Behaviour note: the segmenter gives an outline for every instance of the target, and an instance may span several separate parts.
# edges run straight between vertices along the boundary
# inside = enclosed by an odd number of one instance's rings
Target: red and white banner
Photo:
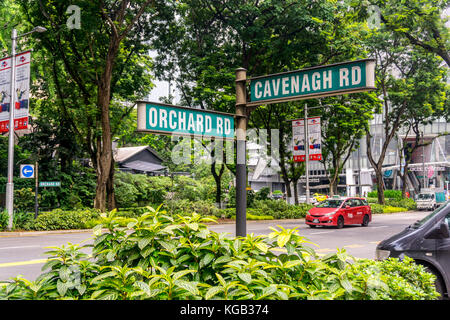
[[[14,116],[14,130],[28,129],[29,105],[30,70],[31,52],[27,51],[16,55],[15,68],[15,91],[13,94],[15,95]],[[6,58],[0,60],[0,132],[5,132],[9,131],[9,121],[10,113],[11,95],[10,91],[11,73],[12,62],[10,57]]]
[[[308,119],[308,135],[309,141],[308,145],[309,151],[309,160],[317,161],[322,159],[321,144],[321,121],[320,117],[313,117]],[[305,152],[305,146],[304,123],[304,119],[292,120],[293,138],[293,156],[294,162],[304,162],[306,157]]]

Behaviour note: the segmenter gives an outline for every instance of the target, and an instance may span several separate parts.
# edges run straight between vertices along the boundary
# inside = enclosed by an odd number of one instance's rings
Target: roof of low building
[[[124,147],[115,149],[114,154],[114,159],[115,161],[120,163],[125,161],[134,155],[143,151],[143,150],[147,150],[150,152],[161,161],[163,161],[163,159],[159,156],[157,152],[151,148],[147,146],[139,146],[135,147]]]

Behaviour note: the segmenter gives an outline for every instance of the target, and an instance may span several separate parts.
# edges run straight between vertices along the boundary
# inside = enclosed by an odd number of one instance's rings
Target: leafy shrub
[[[386,199],[392,199],[401,200],[402,198],[402,191],[400,190],[384,190],[384,195]],[[376,198],[378,197],[378,193],[377,190],[376,190],[369,192],[367,195],[367,197],[372,198]]]
[[[399,212],[405,212],[409,210],[407,208],[388,206],[390,205],[381,205],[372,203],[368,205],[370,205],[372,214],[392,213]]]
[[[118,207],[128,207],[137,206],[137,202],[138,192],[137,188],[132,184],[127,183],[120,180],[116,180],[115,183],[115,197],[116,203]]]
[[[377,203],[370,203],[372,204],[368,204],[370,205],[372,214],[382,214],[383,212],[383,208],[384,206]]]
[[[254,202],[254,209],[258,210],[261,214],[273,216],[275,220],[276,219],[293,219],[304,218],[309,210],[314,206],[306,204],[292,205],[289,204],[284,201],[274,200],[267,200],[258,200]]]
[[[25,229],[25,227],[28,223],[34,219],[34,213],[21,211],[15,211],[13,217],[13,222],[12,229],[15,230]],[[5,210],[6,211],[0,212],[0,231],[8,229],[7,228],[9,217],[8,212]]]
[[[119,221],[115,211],[102,216],[103,223],[94,229],[95,236],[91,258],[83,253],[80,246],[71,244],[50,250],[50,258],[42,268],[47,271],[32,282],[18,277],[0,287],[0,299],[59,299],[184,300],[205,299],[242,300],[265,299],[298,300],[311,299],[342,300],[435,299],[438,295],[434,288],[434,275],[426,272],[424,267],[415,264],[407,257],[402,261],[391,259],[385,261],[357,260],[349,257],[343,249],[320,258],[296,229],[272,228],[272,234],[234,238],[209,230],[204,223],[214,220],[197,215],[170,217],[164,211],[152,210],[136,219],[131,219],[126,228],[119,228]],[[102,228],[106,228],[108,232],[102,233]]]
[[[389,213],[404,212],[409,210],[407,208],[395,207],[387,205],[383,207],[383,213]]]
[[[270,193],[270,188],[268,187],[264,187],[262,188],[256,192],[255,199],[256,200],[264,200],[268,199],[268,197]]]
[[[408,210],[415,210],[417,209],[417,205],[413,198],[404,198],[399,200],[395,199],[390,199],[386,200],[386,205],[387,205],[395,207],[400,207],[405,208]]]
[[[18,211],[29,211],[34,210],[35,202],[35,194],[34,189],[30,188],[23,188],[19,189],[15,189],[14,192],[14,198],[18,200],[14,202],[14,209]],[[38,198],[40,198],[39,196],[38,194]]]
[[[117,204],[119,208],[126,207],[133,207],[146,206],[153,203],[163,203],[172,184],[171,177],[159,176],[150,177],[142,174],[134,174],[123,172],[117,172],[115,176],[115,191]]]
[[[4,211],[0,212],[0,231],[4,230],[6,229],[8,225],[9,217],[8,213],[5,209]]]
[[[87,229],[87,223],[91,220],[100,218],[99,212],[97,210],[89,209],[73,211],[64,211],[60,209],[55,209],[55,210],[38,215],[37,219],[27,222],[24,226],[25,229],[30,230],[56,230],[79,229]]]
[[[174,177],[174,181],[175,181],[173,190],[175,194],[176,199],[184,199],[192,201],[196,201],[201,200],[200,191],[201,186],[200,182],[189,177],[180,175]]]
[[[190,201],[186,199],[182,200],[169,200],[165,202],[163,206],[167,211],[168,213],[172,214],[182,214],[195,212],[203,216],[217,216],[219,209],[215,205],[215,204],[209,201],[200,200],[196,201]]]
[[[229,200],[227,206],[233,208],[237,207],[236,206],[236,188],[233,186],[232,186],[229,191],[228,197],[229,195]],[[256,193],[253,191],[255,190],[246,190],[247,208],[251,208],[254,206],[254,202],[256,199]]]

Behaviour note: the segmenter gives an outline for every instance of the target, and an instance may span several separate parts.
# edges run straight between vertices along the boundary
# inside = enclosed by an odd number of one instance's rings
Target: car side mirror
[[[432,228],[425,236],[426,239],[442,239],[449,238],[450,236],[450,232],[448,224],[444,221],[441,221],[439,225],[435,227]]]

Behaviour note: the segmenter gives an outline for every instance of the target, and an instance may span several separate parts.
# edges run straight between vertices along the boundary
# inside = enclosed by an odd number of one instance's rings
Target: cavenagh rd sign
[[[246,106],[252,106],[294,100],[307,99],[371,90],[375,89],[375,79],[374,74],[375,64],[375,60],[371,59],[364,59],[351,62],[347,62],[315,67],[299,70],[259,77],[254,77],[250,79],[250,92],[251,90],[250,102]]]

